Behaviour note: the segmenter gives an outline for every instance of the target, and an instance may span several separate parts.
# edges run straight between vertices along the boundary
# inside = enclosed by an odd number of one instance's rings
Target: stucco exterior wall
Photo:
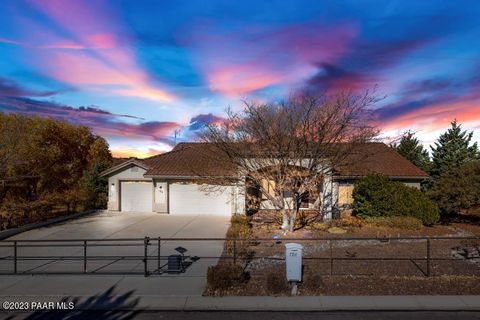
[[[246,193],[245,186],[245,181],[243,180],[236,185],[232,187],[232,213],[236,215],[243,214],[241,215],[246,214],[246,204],[245,191]]]

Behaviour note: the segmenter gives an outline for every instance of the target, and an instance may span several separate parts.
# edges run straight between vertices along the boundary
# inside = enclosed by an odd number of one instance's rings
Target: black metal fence
[[[432,264],[441,265],[440,261],[458,264],[450,273],[457,274],[462,267],[480,275],[480,237],[357,237],[321,238],[237,239],[215,238],[175,238],[146,237],[142,238],[86,239],[24,240],[0,240],[0,274],[143,274],[144,276],[161,275],[168,271],[168,259],[173,254],[178,255],[179,244],[191,249],[195,245],[200,249],[192,261],[210,261],[213,266],[219,259],[247,265],[255,260],[274,261],[280,264],[285,260],[283,243],[296,242],[304,245],[303,264],[321,264],[326,275],[339,275],[341,267],[345,269],[343,274],[360,275],[359,266],[363,263],[372,263],[378,267],[382,263],[391,262],[390,268],[406,261],[427,277],[442,274],[441,268],[432,271]],[[217,254],[209,255],[206,249],[215,245]],[[477,250],[477,255],[469,256],[469,250]],[[352,264],[349,269],[342,265],[342,261]],[[50,267],[57,263],[57,268]],[[196,250],[190,250],[192,255]],[[179,250],[183,260],[183,253]]]

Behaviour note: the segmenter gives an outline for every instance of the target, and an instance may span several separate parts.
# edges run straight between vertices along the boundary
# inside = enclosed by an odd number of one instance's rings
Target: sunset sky
[[[384,136],[393,137],[408,129],[416,131],[425,144],[431,143],[456,118],[466,129],[475,130],[475,141],[480,140],[480,1],[390,1],[250,0],[234,1],[147,1],[1,0],[0,5],[0,111],[53,117],[88,126],[96,133],[107,138],[114,155],[143,157],[172,149],[176,129],[180,134],[177,141],[191,141],[204,124],[222,120],[226,107],[241,108],[242,99],[261,101],[279,100],[295,90],[305,88],[320,92],[333,92],[344,89],[359,91],[378,85],[377,94],[388,96],[376,106],[375,114]]]

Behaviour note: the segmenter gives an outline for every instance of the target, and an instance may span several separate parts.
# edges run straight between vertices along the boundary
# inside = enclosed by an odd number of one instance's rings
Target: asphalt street
[[[17,320],[47,319],[51,320],[70,319],[106,319],[110,320],[119,319],[125,320],[132,319],[144,320],[151,319],[180,320],[187,320],[191,319],[200,320],[248,320],[252,319],[259,320],[288,320],[292,319],[305,320],[312,320],[316,319],[329,320],[402,320],[406,319],[413,320],[454,320],[458,319],[467,320],[480,319],[480,312],[470,312],[466,311],[456,312],[436,312],[422,311],[400,312],[364,312],[366,311],[358,312],[162,312],[140,312],[118,311],[70,311],[59,313],[43,313],[39,312],[29,313],[0,313],[0,319]]]

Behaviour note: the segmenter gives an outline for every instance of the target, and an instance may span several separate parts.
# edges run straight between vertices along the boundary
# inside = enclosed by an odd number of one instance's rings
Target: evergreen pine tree
[[[418,167],[427,172],[429,171],[430,167],[430,160],[428,152],[416,137],[414,133],[410,131],[406,131],[403,135],[399,143],[397,144],[393,144],[392,146],[398,153]]]
[[[432,162],[431,175],[436,178],[457,168],[463,164],[480,158],[477,143],[470,145],[473,134],[473,132],[462,131],[461,124],[460,126],[455,119],[451,124],[451,128],[441,135],[435,143],[435,145],[432,149]]]

